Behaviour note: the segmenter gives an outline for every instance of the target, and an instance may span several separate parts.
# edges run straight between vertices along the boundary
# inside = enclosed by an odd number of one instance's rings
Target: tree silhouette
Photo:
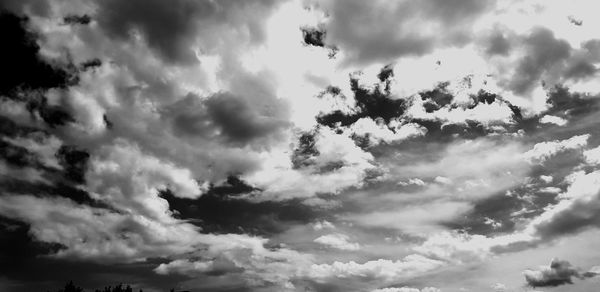
[[[102,289],[97,289],[93,291],[95,292],[134,292],[132,287],[129,285],[124,286],[123,284],[119,284],[115,286],[107,286]],[[57,292],[84,292],[86,291],[82,288],[74,285],[75,284],[71,281],[66,284],[64,288],[56,291]],[[175,290],[171,288],[170,292],[175,292]],[[139,292],[143,292],[142,288],[141,290],[140,288]]]

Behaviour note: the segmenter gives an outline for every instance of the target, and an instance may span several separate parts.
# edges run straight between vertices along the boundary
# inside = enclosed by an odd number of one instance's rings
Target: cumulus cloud
[[[554,258],[551,262],[549,266],[542,266],[537,269],[524,271],[523,273],[528,284],[533,287],[538,287],[559,286],[567,284],[573,284],[573,278],[584,279],[598,276],[600,274],[594,268],[588,272],[582,272],[580,269],[573,266],[567,261],[561,260]]]
[[[600,164],[600,147],[595,147],[597,148],[594,148],[584,151],[583,154],[586,162],[590,164]]]
[[[131,209],[156,219],[169,218],[167,202],[158,197],[158,191],[168,188],[173,190],[178,197],[195,198],[202,194],[203,189],[188,169],[178,167],[169,162],[161,161],[154,157],[143,154],[139,148],[124,141],[118,141],[115,145],[105,146],[90,163],[90,168],[86,176],[88,183],[88,189],[98,198],[106,201],[125,210]]]
[[[588,140],[590,136],[589,134],[580,135],[574,136],[568,139],[562,140],[556,140],[547,142],[543,142],[535,144],[533,148],[525,153],[524,152],[524,157],[529,160],[533,162],[537,162],[542,163],[558,153],[566,151],[580,149],[586,146]]]
[[[580,172],[576,172],[569,177],[571,182],[565,193],[559,194],[558,198],[560,199],[558,203],[548,208],[531,222],[528,227],[527,231],[544,239],[552,239],[565,234],[572,234],[580,231],[600,224],[598,213],[600,200],[599,196],[600,192],[600,171],[589,172],[591,173]]]
[[[266,239],[244,235],[228,234],[224,235],[203,235],[203,242],[209,246],[205,252],[197,252],[197,255],[211,260],[201,260],[179,259],[160,265],[153,270],[159,274],[181,274],[195,277],[207,272],[238,274],[249,287],[258,287],[270,284],[286,291],[293,291],[296,287],[289,281],[303,275],[314,259],[309,255],[285,248],[271,249],[264,247]]]
[[[357,243],[350,242],[350,237],[344,234],[336,233],[331,234],[324,235],[315,239],[314,242],[331,247],[336,249],[345,250],[359,250],[361,246]]]
[[[321,128],[315,138],[314,148],[317,150],[305,167],[295,168],[287,153],[265,152],[263,156],[263,169],[247,176],[248,181],[266,190],[263,198],[281,199],[299,197],[310,197],[318,193],[337,193],[346,188],[354,186],[362,186],[368,170],[375,168],[372,154],[364,151],[356,145],[348,134],[341,135],[328,128]]]
[[[55,199],[39,198],[27,195],[1,196],[2,206],[0,210],[4,216],[21,220],[30,224],[32,236],[43,242],[60,244],[61,248],[53,256],[61,258],[76,258],[101,262],[129,262],[143,260],[149,257],[157,257],[193,251],[197,234],[197,227],[187,223],[172,221],[168,223],[161,223],[136,214],[121,214],[105,209],[94,208],[76,204],[68,199],[59,198]]]
[[[361,278],[369,280],[398,281],[412,276],[438,268],[443,266],[443,262],[414,254],[405,257],[404,259],[395,261],[382,259],[366,262],[361,264],[353,261],[347,262],[335,262],[331,264],[316,264],[312,265],[308,273],[308,277],[317,280],[322,280],[333,277],[340,278]]]
[[[331,222],[324,220],[323,221],[319,221],[313,224],[313,229],[319,231],[319,230],[328,229],[335,229],[335,227]]]
[[[554,124],[559,126],[563,126],[567,124],[568,121],[567,120],[556,116],[549,115],[545,115],[540,119],[540,123],[549,124]]]
[[[415,123],[406,123],[404,124],[394,121],[387,125],[382,121],[375,121],[369,118],[361,118],[350,126],[350,131],[354,134],[367,137],[370,141],[370,145],[376,145],[381,142],[390,143],[397,141],[401,141],[413,137],[424,136],[427,132],[427,128]]]

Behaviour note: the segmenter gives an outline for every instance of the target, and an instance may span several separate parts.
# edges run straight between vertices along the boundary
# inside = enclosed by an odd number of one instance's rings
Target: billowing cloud
[[[523,273],[528,284],[533,287],[537,287],[558,286],[568,284],[573,284],[573,279],[575,278],[582,279],[594,277],[598,275],[597,268],[594,268],[588,272],[583,272],[579,269],[573,266],[567,261],[560,260],[555,258],[551,262],[549,266],[543,266],[536,270],[525,270]]]
[[[431,259],[418,255],[409,255],[403,259],[395,261],[380,259],[381,260],[368,261],[361,264],[353,261],[347,262],[335,262],[331,264],[318,264],[311,266],[308,276],[316,280],[330,278],[334,277],[339,278],[360,278],[368,280],[397,281],[408,278],[415,275],[432,270],[442,266],[443,262]]]
[[[1,1],[0,21],[4,31],[0,72],[0,262],[7,263],[0,271],[0,285],[16,292],[46,290],[69,277],[79,279],[88,291],[106,279],[119,279],[145,291],[179,290],[202,291],[397,291],[410,292],[457,291],[507,291],[523,284],[519,272],[528,267],[515,258],[539,259],[557,256],[577,259],[579,265],[592,267],[600,216],[600,133],[597,128],[599,104],[597,74],[600,61],[599,21],[590,0],[575,0],[567,5],[558,0],[512,1],[499,0],[351,1],[326,0],[176,1],[8,1]],[[597,275],[597,267],[586,272],[556,259],[550,266],[525,272],[529,286],[588,285],[594,281],[574,281]]]
[[[360,244],[351,242],[349,236],[344,234],[336,233],[324,235],[315,239],[314,242],[337,249],[344,250],[356,250],[360,249]]]
[[[579,149],[587,145],[587,141],[591,135],[586,134],[574,136],[568,139],[543,142],[535,144],[533,148],[524,154],[525,157],[531,161],[536,162],[543,162],[558,153],[566,151],[571,150]]]

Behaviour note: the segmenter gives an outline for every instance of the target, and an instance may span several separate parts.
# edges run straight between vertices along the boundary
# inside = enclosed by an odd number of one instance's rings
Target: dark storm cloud
[[[575,16],[568,16],[568,21],[574,25],[578,26],[582,26],[583,25],[583,21],[574,17]]]
[[[201,49],[210,51],[219,44],[219,25],[223,25],[232,30],[238,30],[249,34],[250,42],[257,42],[264,39],[262,21],[260,15],[271,9],[275,2],[268,0],[244,1],[214,1],[204,0],[198,1],[184,0],[168,1],[152,0],[148,1],[140,0],[128,1],[111,0],[101,2],[97,18],[100,25],[110,34],[119,38],[124,39],[131,37],[131,30],[136,30],[144,37],[148,45],[160,53],[167,61],[183,64],[196,63],[194,47],[199,41]],[[243,9],[252,9],[255,15],[244,15]]]
[[[566,118],[580,118],[588,114],[593,113],[599,109],[600,105],[597,99],[592,96],[587,96],[577,92],[573,92],[567,87],[558,85],[552,88],[548,92],[548,98],[546,102],[550,107],[546,112],[546,113]]]
[[[318,156],[320,153],[316,147],[317,129],[309,132],[302,133],[298,139],[298,145],[294,150],[291,158],[292,164],[294,169],[299,169],[313,164],[314,157]]]
[[[255,140],[275,137],[290,125],[285,118],[287,111],[286,106],[279,100],[273,99],[262,105],[258,102],[251,102],[249,98],[242,97],[229,93],[219,93],[204,99],[198,96],[191,94],[168,108],[165,112],[165,116],[173,119],[173,125],[177,133],[208,138],[220,138],[225,142],[237,145],[244,145]]]
[[[102,62],[100,59],[96,58],[82,62],[80,65],[81,69],[81,70],[85,71],[90,69],[97,68],[102,66]]]
[[[542,267],[538,270],[525,270],[524,275],[528,285],[534,287],[554,287],[569,284],[573,284],[573,278],[583,279],[597,276],[599,273],[593,270],[588,272],[581,272],[579,268],[573,267],[568,261],[560,260],[555,258],[551,262],[549,267]]]
[[[268,136],[284,127],[287,127],[287,123],[283,118],[279,118],[282,110],[278,105],[274,105],[270,108],[254,109],[250,105],[248,100],[231,95],[224,95],[212,97],[206,101],[207,112],[212,119],[222,132],[230,141],[243,143],[258,138]]]
[[[73,181],[77,183],[85,183],[85,174],[90,154],[83,149],[79,149],[74,146],[68,146],[62,145],[59,149],[56,155],[60,164],[61,164],[65,171],[66,177]]]
[[[325,42],[326,35],[326,31],[322,28],[308,27],[303,27],[301,28],[303,39],[304,44],[311,46],[320,47],[325,48],[329,50],[328,56],[331,58],[335,57],[339,49],[333,45],[327,45]]]
[[[325,46],[324,41],[324,37],[325,39],[326,32],[317,28],[312,28],[304,27],[306,28],[301,28],[304,43],[308,45],[320,47],[324,47]]]
[[[430,113],[436,111],[445,106],[451,104],[453,99],[453,95],[446,90],[446,89],[450,82],[445,82],[441,83],[432,90],[420,92],[419,94],[424,102],[425,100],[424,107],[426,112]]]
[[[496,29],[488,40],[484,41],[483,47],[486,53],[491,56],[496,55],[507,55],[503,52],[513,51],[517,48],[522,48],[524,55],[517,61],[515,73],[508,79],[506,86],[516,94],[529,94],[535,87],[548,85],[553,86],[562,84],[567,81],[577,81],[590,79],[595,76],[598,71],[595,66],[600,60],[600,50],[595,39],[586,41],[581,44],[581,48],[574,48],[564,39],[557,38],[551,30],[543,27],[535,27],[528,35],[517,35],[513,32]]]
[[[85,25],[89,24],[92,20],[90,16],[86,14],[82,15],[68,15],[63,18],[63,20],[65,24],[78,25]]]
[[[337,125],[346,126],[351,125],[361,118],[368,117],[374,120],[380,118],[387,123],[394,118],[400,117],[404,112],[406,108],[406,101],[402,99],[394,99],[390,93],[390,83],[389,78],[393,76],[393,72],[388,65],[381,70],[377,77],[384,82],[384,89],[377,85],[372,89],[363,87],[359,84],[359,80],[355,77],[350,78],[351,91],[353,92],[353,96],[356,103],[356,108],[354,113],[347,113],[337,110],[327,113],[323,113],[317,116],[317,122],[322,125],[332,127],[336,127]]]
[[[526,48],[526,56],[520,60],[514,77],[511,81],[509,87],[517,94],[523,94],[529,92],[537,83],[542,75],[546,70],[550,70],[552,66],[560,63],[568,58],[571,52],[571,46],[564,40],[555,38],[554,34],[551,30],[544,28],[536,28],[524,41]]]
[[[239,196],[254,194],[258,194],[263,191],[252,186],[235,176],[230,176],[225,183],[211,186],[209,190],[201,197],[193,200],[177,198],[168,190],[161,192],[161,197],[169,202],[170,209],[174,212],[176,217],[189,221],[201,227],[203,232],[218,233],[247,233],[257,235],[270,235],[284,231],[293,224],[306,224],[313,221],[319,215],[319,211],[303,204],[298,200],[292,200],[281,202],[253,202]]]
[[[389,61],[406,55],[420,55],[430,52],[438,45],[459,45],[466,42],[469,38],[468,24],[475,20],[496,1],[454,0],[450,1],[428,0],[426,1],[405,1],[375,5],[371,2],[357,1],[331,1],[326,3],[324,9],[330,18],[324,27],[328,33],[325,43],[337,46],[347,55],[349,61],[362,64],[374,61]],[[440,26],[441,31],[434,33],[418,33],[420,25],[429,25],[433,23]]]

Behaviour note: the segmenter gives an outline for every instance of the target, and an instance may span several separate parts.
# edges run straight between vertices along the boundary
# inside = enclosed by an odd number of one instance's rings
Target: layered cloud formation
[[[0,2],[0,19],[4,40],[0,54],[0,260],[0,291],[52,290],[72,278],[88,289],[122,281],[147,292],[175,289],[195,291],[395,291],[408,292],[467,291],[531,291],[553,287],[554,291],[587,291],[597,283],[600,212],[600,152],[598,67],[600,63],[600,38],[594,2],[471,0],[380,1],[294,0],[58,1],[8,1]],[[554,257],[566,258],[589,271],[556,259],[548,266],[535,267]]]

